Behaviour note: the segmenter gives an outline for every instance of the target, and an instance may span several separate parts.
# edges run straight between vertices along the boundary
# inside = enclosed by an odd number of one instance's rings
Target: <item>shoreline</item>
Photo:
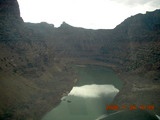
[[[75,61],[71,61],[74,63],[80,65],[96,65],[104,67],[108,67],[112,69],[123,83],[123,85],[119,92],[114,98],[112,102],[112,104],[124,105],[132,105],[134,104],[138,106],[143,105],[149,105],[153,104],[155,108],[152,112],[153,112],[156,114],[160,115],[160,111],[159,107],[160,100],[157,99],[160,97],[158,94],[160,90],[160,84],[155,82],[155,83],[150,80],[143,77],[137,74],[129,72],[124,72],[119,69],[119,68],[115,66],[117,65],[105,63],[100,61],[87,59],[78,59],[80,60],[72,59]],[[143,97],[144,97],[144,99],[140,99]],[[149,91],[149,95],[148,93]]]
[[[104,67],[108,67],[111,68],[123,83],[123,85],[119,92],[114,98],[112,102],[112,104],[123,105],[125,104],[126,105],[136,104],[138,106],[144,104],[148,104],[150,102],[154,102],[149,99],[149,102],[148,103],[144,101],[146,99],[142,99],[140,100],[136,97],[140,97],[138,93],[138,95],[135,93],[139,92],[141,95],[142,93],[147,94],[144,92],[146,92],[144,88],[143,83],[141,80],[142,78],[139,77],[137,80],[136,76],[137,78],[137,75],[132,74],[128,72],[125,73],[119,70],[115,65],[106,63],[99,61],[87,59],[81,59],[75,60],[77,59],[72,59],[71,63],[77,66],[82,67],[86,67],[86,65],[95,65]],[[59,100],[56,105],[51,109],[53,109],[59,105],[61,101],[62,97],[63,97],[69,94],[67,94],[63,92],[60,99]],[[160,111],[156,109],[157,110],[151,111],[154,112],[156,114],[160,115]],[[78,79],[74,79],[73,81],[74,83],[72,84],[76,84],[77,80]],[[73,86],[71,89],[66,92],[68,93],[72,90]],[[133,90],[133,86],[135,87],[134,92]],[[136,91],[139,90],[141,89],[144,91]],[[140,84],[140,85],[142,87],[136,86]],[[147,83],[145,83],[148,85],[151,85]],[[157,105],[157,102],[154,103]],[[48,110],[47,114],[49,112]],[[149,98],[149,96],[147,97]]]

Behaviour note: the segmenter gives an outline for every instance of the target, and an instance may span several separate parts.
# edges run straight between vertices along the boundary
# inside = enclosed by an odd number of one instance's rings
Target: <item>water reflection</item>
[[[112,85],[107,85],[109,84],[104,85],[90,84],[92,85],[76,86],[74,87],[68,95],[69,96],[65,96],[60,100],[62,100],[61,104],[47,114],[43,119],[44,120],[84,120],[94,120],[99,116],[106,113],[105,106],[106,108],[106,104],[110,103],[118,92],[120,91]],[[64,115],[60,115],[61,112]]]
[[[106,114],[106,104],[110,104],[115,96],[119,91],[118,89],[120,89],[122,85],[122,83],[111,69],[103,67],[97,66],[87,66],[85,67],[74,67],[77,71],[78,75],[78,79],[79,79],[76,84],[78,86],[74,86],[73,88],[68,95],[69,96],[65,96],[61,99],[61,103],[55,108],[45,115],[42,120],[94,120],[100,116],[104,114]]]
[[[98,97],[106,96],[110,94],[115,94],[119,92],[119,90],[112,85],[101,85],[94,84],[90,85],[86,85],[78,87],[73,87],[73,88],[69,94],[70,95],[82,97],[89,97],[93,98]]]

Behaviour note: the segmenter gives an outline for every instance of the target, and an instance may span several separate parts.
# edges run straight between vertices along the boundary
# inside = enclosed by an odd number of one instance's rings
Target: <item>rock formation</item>
[[[93,60],[97,62],[103,62],[115,66],[114,69],[117,73],[121,74],[120,77],[125,81],[125,85],[115,99],[115,103],[123,104],[127,102],[131,105],[134,101],[137,104],[145,103],[147,104],[152,103],[158,106],[159,102],[160,70],[160,9],[153,12],[148,12],[145,14],[139,14],[128,18],[114,29],[112,30],[92,30],[73,27],[64,22],[59,28],[55,28],[53,24],[41,23],[36,24],[30,23],[24,23],[20,15],[18,4],[16,0],[0,0],[0,7],[0,64],[0,119],[5,120],[15,120],[19,119],[28,120],[35,120],[39,119],[54,106],[58,104],[63,93],[70,90],[74,84],[75,74],[70,64],[77,63],[85,64],[85,60]],[[143,94],[144,99],[138,99]],[[154,112],[159,113],[157,109]]]

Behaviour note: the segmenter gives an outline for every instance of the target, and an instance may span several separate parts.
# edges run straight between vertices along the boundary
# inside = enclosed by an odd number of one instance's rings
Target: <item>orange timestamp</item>
[[[134,110],[138,109],[145,110],[154,110],[155,108],[155,106],[153,105],[138,105],[140,106],[132,105],[127,105],[129,106],[125,105],[120,106],[116,105],[106,105],[106,110],[126,110],[124,109]]]

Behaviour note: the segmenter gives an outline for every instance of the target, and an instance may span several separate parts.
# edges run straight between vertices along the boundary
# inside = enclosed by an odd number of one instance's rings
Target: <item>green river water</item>
[[[122,81],[118,78],[112,69],[100,66],[95,66],[90,65],[86,66],[75,66],[75,70],[76,70],[78,76],[78,80],[76,84],[67,96],[65,96],[61,99],[61,103],[55,108],[46,114],[42,119],[43,120],[101,120],[101,116],[107,116],[107,112],[106,107],[107,104],[111,103],[115,96],[119,91],[119,89],[121,89],[123,85]],[[120,120],[120,113],[118,113],[119,117],[118,115],[119,120]],[[113,117],[115,116],[111,117],[109,118],[115,118]],[[117,119],[118,118],[114,119],[117,120]],[[105,119],[108,120],[110,119]]]

